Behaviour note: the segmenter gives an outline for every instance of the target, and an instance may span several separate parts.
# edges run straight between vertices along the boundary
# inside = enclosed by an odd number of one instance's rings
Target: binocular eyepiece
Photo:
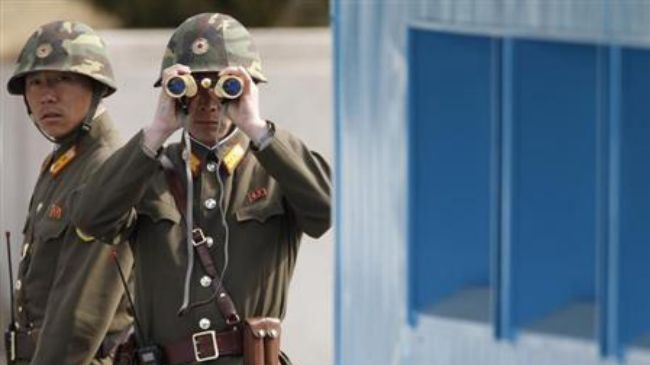
[[[173,76],[167,80],[164,85],[165,92],[172,98],[193,97],[197,94],[198,88],[195,80],[193,76],[189,74]],[[232,75],[224,75],[218,79],[212,90],[216,96],[222,99],[234,100],[240,97],[243,92],[243,82],[240,77]],[[207,77],[200,81],[201,87],[209,90],[212,86],[212,79]]]

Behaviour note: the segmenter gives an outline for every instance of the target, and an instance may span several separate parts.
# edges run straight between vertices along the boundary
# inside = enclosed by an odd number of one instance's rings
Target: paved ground
[[[289,30],[275,29],[253,31],[264,60],[263,66],[270,82],[261,87],[262,115],[301,136],[313,148],[321,152],[332,162],[332,102],[330,33],[327,29],[307,30]],[[328,365],[332,359],[333,245],[331,232],[316,242],[305,239],[294,275],[285,326],[284,348],[297,365]],[[20,98],[8,96],[5,90],[6,81],[13,68],[13,64],[0,64],[1,97],[0,104],[0,229],[10,229],[14,235],[14,247],[18,246],[20,229],[25,216],[26,208],[40,162],[50,148],[31,126],[24,114],[24,107]],[[170,30],[139,31],[102,31],[111,53],[120,91],[107,100],[108,107],[124,138],[130,137],[153,117],[157,90],[151,87],[157,75],[164,46],[170,34]],[[0,291],[0,325],[4,328],[8,319],[6,258],[3,243],[1,252]]]

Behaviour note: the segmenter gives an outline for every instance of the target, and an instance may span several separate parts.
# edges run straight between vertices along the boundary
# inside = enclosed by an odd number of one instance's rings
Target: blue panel
[[[498,273],[496,285],[497,294],[496,309],[496,320],[495,333],[498,338],[514,338],[514,332],[512,306],[512,245],[513,179],[514,147],[515,143],[514,136],[514,84],[513,80],[514,66],[514,40],[505,38],[502,46],[501,93],[501,112],[500,169],[500,198],[499,225],[500,229],[498,249]]]
[[[341,173],[342,131],[341,84],[342,47],[338,47],[343,44],[340,3],[339,1],[333,0],[330,9],[330,14],[333,42],[334,46],[333,51],[333,93],[332,98],[334,102],[334,163],[334,211],[333,216],[335,244],[334,253],[334,306],[333,314],[334,320],[333,361],[335,365],[343,364],[342,325],[343,312],[342,307],[343,272],[342,239],[341,230],[339,229],[342,215],[341,182]]]
[[[597,51],[595,46],[529,41],[514,41],[512,52],[512,81],[510,97],[511,112],[512,127],[511,179],[509,237],[510,282],[512,329],[524,326],[574,302],[593,303],[595,295],[596,259],[595,228],[596,168],[596,136],[598,72]]]
[[[622,82],[621,113],[622,128],[621,137],[620,197],[619,276],[619,318],[621,344],[625,345],[637,340],[639,336],[650,334],[650,170],[649,166],[650,152],[650,50],[623,49],[621,61]]]
[[[428,308],[444,297],[469,286],[490,286],[491,244],[494,240],[495,224],[490,219],[496,217],[494,190],[494,169],[495,128],[498,118],[496,106],[498,64],[498,44],[489,37],[473,37],[414,30],[410,34],[410,186],[410,252],[411,308],[418,310]]]
[[[617,353],[618,343],[618,326],[616,286],[618,277],[615,273],[617,265],[615,258],[617,254],[618,243],[618,216],[617,212],[618,202],[619,171],[620,121],[618,117],[620,108],[620,49],[616,47],[601,47],[599,51],[601,80],[599,93],[600,115],[598,119],[597,157],[599,170],[597,177],[597,256],[598,267],[597,278],[598,330],[598,336],[600,352],[602,356],[611,356]]]
[[[334,11],[335,43],[332,48],[336,53],[336,115],[337,119],[335,165],[335,209],[337,249],[337,319],[336,364],[381,364],[391,361],[400,353],[407,309],[407,240],[407,128],[405,104],[406,96],[406,26],[409,8],[395,2],[341,1],[332,1]],[[381,335],[368,337],[368,333]]]

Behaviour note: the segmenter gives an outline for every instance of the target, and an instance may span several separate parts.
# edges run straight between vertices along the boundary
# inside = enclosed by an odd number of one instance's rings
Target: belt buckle
[[[200,228],[196,228],[192,230],[192,242],[194,247],[200,246],[201,245],[206,242],[206,237],[202,229]]]
[[[198,362],[203,362],[216,359],[219,357],[219,350],[216,337],[216,333],[213,329],[209,331],[199,332],[192,335],[192,340],[195,359]],[[212,351],[204,354],[201,350],[204,344],[209,344]],[[207,339],[207,342],[203,342],[204,339]]]

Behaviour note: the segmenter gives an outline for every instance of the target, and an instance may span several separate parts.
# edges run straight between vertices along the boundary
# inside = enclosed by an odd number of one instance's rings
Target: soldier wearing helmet
[[[71,220],[73,194],[118,146],[117,135],[101,100],[116,90],[111,68],[102,39],[88,25],[73,21],[56,21],[42,26],[31,35],[19,56],[17,67],[7,86],[10,93],[23,97],[30,118],[41,133],[54,144],[53,152],[46,157],[32,195],[24,230],[21,259],[15,285],[15,314],[7,334],[6,352],[9,364],[111,364],[113,351],[128,334],[132,319],[127,310],[123,287],[111,260],[112,254],[122,265],[126,274],[130,275],[133,259],[127,243],[112,247],[81,238]]]
[[[188,19],[175,30],[166,48],[157,85],[162,87],[154,119],[107,161],[88,183],[77,201],[79,208],[73,219],[83,233],[105,241],[131,239],[136,259],[136,339],[140,358],[156,359],[153,363],[176,364],[202,363],[223,365],[291,363],[279,349],[280,323],[285,314],[288,290],[303,233],[317,238],[330,228],[330,174],[328,165],[321,156],[309,149],[298,138],[260,116],[258,83],[266,82],[259,55],[246,28],[232,17],[222,14],[199,14]],[[164,142],[178,129],[183,129],[182,141],[162,147]],[[226,87],[225,79],[238,81]]]

